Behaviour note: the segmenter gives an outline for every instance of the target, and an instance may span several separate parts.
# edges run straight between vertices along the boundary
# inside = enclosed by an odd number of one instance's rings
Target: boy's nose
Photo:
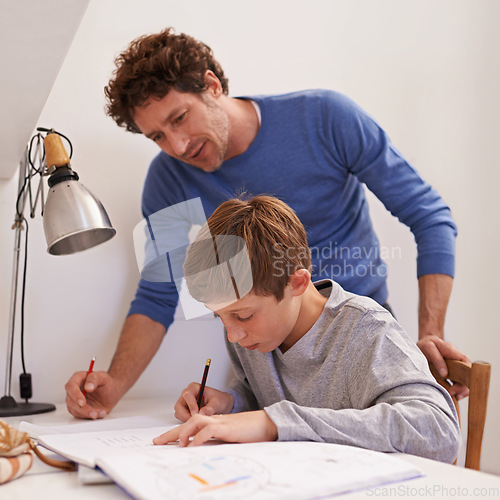
[[[236,343],[238,342],[245,337],[245,333],[244,330],[238,327],[233,326],[231,327],[226,327],[227,331],[228,339],[231,343]]]

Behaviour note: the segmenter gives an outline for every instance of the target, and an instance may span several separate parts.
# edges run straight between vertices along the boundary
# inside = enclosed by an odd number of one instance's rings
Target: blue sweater
[[[171,205],[200,197],[207,217],[224,201],[245,192],[249,195],[269,194],[278,197],[293,208],[306,228],[313,264],[313,280],[333,279],[347,291],[370,297],[382,304],[387,300],[387,267],[381,258],[379,244],[371,222],[363,183],[377,196],[391,213],[411,229],[417,244],[417,275],[440,273],[453,276],[456,229],[448,207],[434,189],[421,178],[415,170],[392,145],[387,135],[370,116],[344,95],[327,90],[311,90],[276,96],[251,96],[260,106],[262,120],[261,127],[254,141],[244,153],[223,163],[219,170],[210,174],[160,152],[153,160],[146,178],[141,207],[145,217]],[[178,299],[177,291],[172,283],[153,283],[142,279],[129,312],[143,314],[168,327],[172,322]]]

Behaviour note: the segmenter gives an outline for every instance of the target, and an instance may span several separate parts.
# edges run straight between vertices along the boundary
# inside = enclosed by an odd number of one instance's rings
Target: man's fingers
[[[78,396],[81,392],[80,388],[84,381],[85,377],[84,372],[75,372],[72,376],[68,381],[65,386],[65,390],[67,394],[71,397],[76,400]]]
[[[469,394],[469,389],[465,386],[461,384],[457,383],[453,384],[449,390],[450,394],[455,396],[459,400],[464,398],[468,396]]]
[[[83,407],[82,407],[68,396],[67,395],[66,402],[67,408],[70,414],[78,418],[94,419],[98,419],[103,418],[107,415],[107,411],[103,409],[95,408],[90,405],[85,403]]]
[[[455,359],[470,364],[471,362],[469,358],[452,344],[438,337],[430,336],[420,340],[417,344],[426,357],[436,368],[439,372],[441,376],[445,377],[447,374],[447,366],[444,358],[451,359]]]
[[[435,346],[438,351],[443,358],[452,359],[458,360],[469,364],[471,363],[470,359],[455,346],[451,343],[444,340],[438,337],[429,337],[428,340],[429,345]]]
[[[83,389],[87,392],[91,392],[95,391],[98,387],[104,384],[104,380],[101,375],[102,372],[93,372],[88,375],[85,372],[85,376],[83,384],[84,384]]]
[[[444,359],[442,355],[436,345],[435,341],[429,339],[429,341],[422,340],[417,343],[419,347],[426,357],[436,368],[442,377],[445,377],[448,373],[446,364]]]
[[[456,359],[471,365],[470,359],[452,344],[438,337],[427,337],[422,339],[418,343],[418,345],[430,363],[434,365],[442,377],[446,377],[448,374],[446,363],[444,358],[451,359]],[[469,389],[465,386],[461,384],[453,384],[449,390],[450,394],[455,396],[459,399],[469,396]]]
[[[78,418],[82,416],[80,411],[81,409],[79,405],[71,398],[67,394],[66,398],[66,402],[67,408],[70,414]]]

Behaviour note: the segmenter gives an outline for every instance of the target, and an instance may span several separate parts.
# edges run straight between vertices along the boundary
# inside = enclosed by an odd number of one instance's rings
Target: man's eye
[[[157,141],[161,140],[162,134],[157,134],[151,137],[154,142],[159,142]]]
[[[182,122],[186,115],[186,112],[183,113],[177,117],[174,121],[175,124],[180,124],[178,123]]]

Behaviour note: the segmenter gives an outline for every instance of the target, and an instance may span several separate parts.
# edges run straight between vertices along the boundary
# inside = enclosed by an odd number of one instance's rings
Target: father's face
[[[143,134],[158,144],[161,149],[170,156],[208,172],[213,172],[219,168],[227,155],[229,139],[229,120],[227,114],[210,88],[201,94],[182,92],[172,89],[161,99],[150,98],[141,106],[135,108],[134,121]]]

